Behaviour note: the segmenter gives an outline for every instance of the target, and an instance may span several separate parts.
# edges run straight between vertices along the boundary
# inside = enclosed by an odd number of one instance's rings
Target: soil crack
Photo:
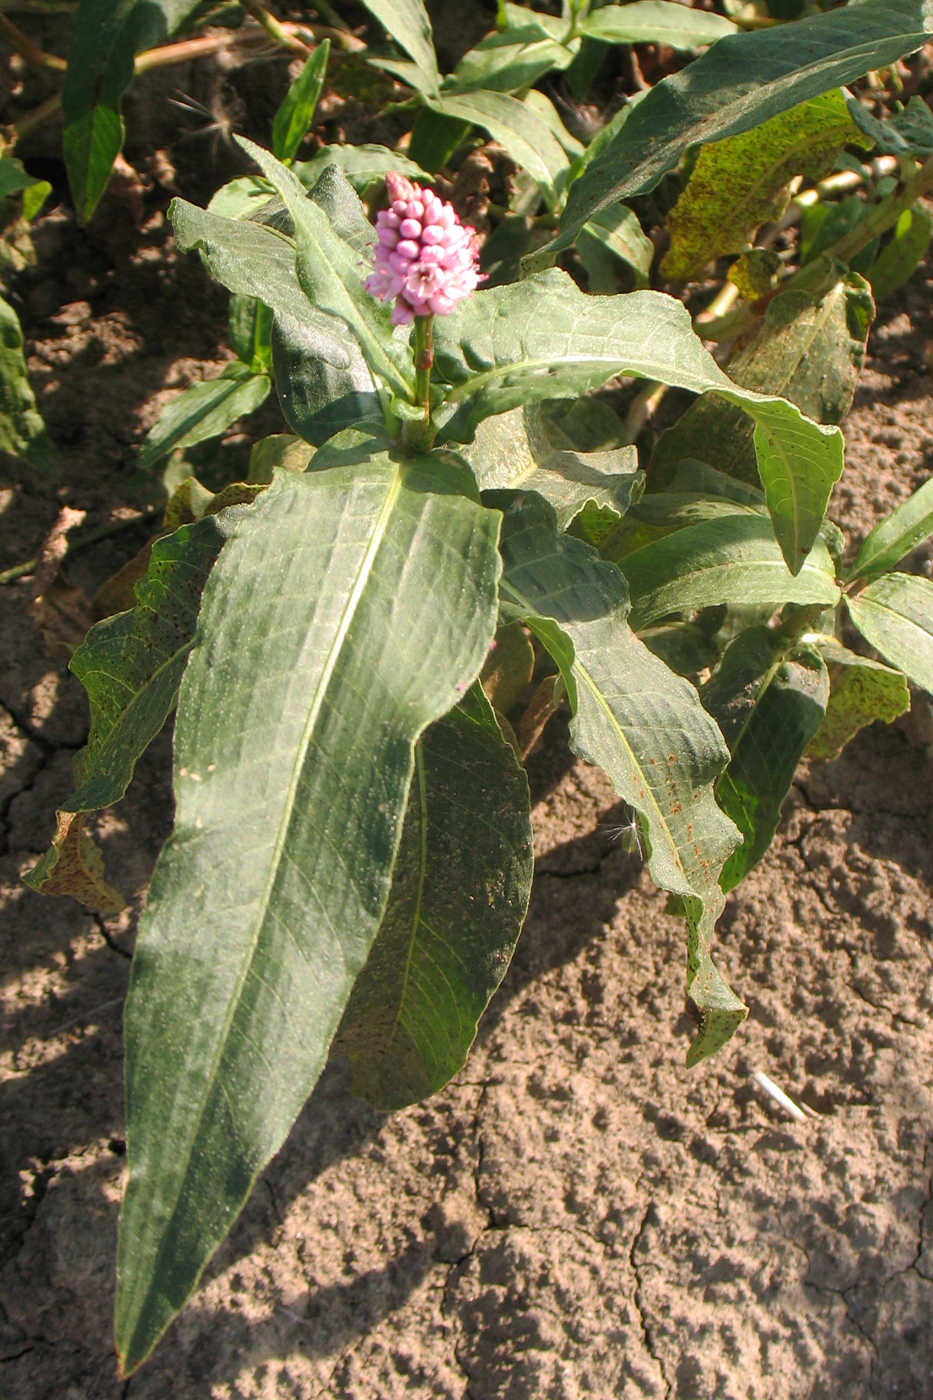
[[[649,1202],[645,1210],[629,1251],[629,1262],[635,1282],[633,1300],[638,1317],[646,1350],[657,1365],[662,1382],[665,1388],[665,1400],[672,1396],[672,1383],[667,1374],[663,1358],[657,1348],[649,1313],[645,1304],[644,1288],[638,1256],[644,1235],[650,1224],[654,1223],[656,1214],[653,1202]]]

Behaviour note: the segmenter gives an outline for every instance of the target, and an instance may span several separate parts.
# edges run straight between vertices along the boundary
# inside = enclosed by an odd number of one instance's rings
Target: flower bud
[[[416,316],[447,314],[485,278],[478,270],[479,237],[471,226],[462,224],[453,206],[396,172],[388,172],[385,183],[391,207],[377,214],[376,225],[378,237],[373,256],[374,271],[366,278],[365,289],[380,300],[395,303],[391,318],[394,324],[408,324]]]

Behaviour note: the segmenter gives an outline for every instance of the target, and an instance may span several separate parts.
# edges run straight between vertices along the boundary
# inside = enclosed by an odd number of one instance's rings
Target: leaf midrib
[[[606,379],[625,374],[638,379],[658,379],[668,384],[671,364],[664,359],[640,369],[631,368],[617,358],[602,357],[592,354],[580,355],[564,354],[559,356],[525,357],[505,363],[499,362],[491,369],[471,374],[446,395],[447,403],[458,402],[477,396],[492,381],[527,370],[534,372],[565,368],[582,368],[591,364],[595,370],[606,367]],[[677,386],[698,393],[713,391],[725,392],[734,388],[732,381],[723,376],[721,385],[712,379],[701,388],[696,380],[693,385],[679,382]]]
[[[388,1037],[388,1049],[394,1044],[399,1028],[408,988],[421,917],[428,864],[428,816],[423,752],[420,743],[415,749],[415,779],[417,795],[417,807],[419,823],[418,882],[414,910],[412,916],[405,963],[398,996],[398,1005]]]
[[[895,624],[899,623],[904,624],[911,632],[915,632],[927,642],[932,638],[933,631],[926,629],[907,614],[898,610],[888,601],[862,595],[849,600],[859,607],[873,608],[891,618]]]
[[[192,1160],[193,1149],[216,1076],[217,1068],[225,1053],[234,1016],[241,1000],[243,986],[265,923],[271,897],[293,814],[299,779],[329,681],[332,677],[376,555],[385,535],[389,520],[402,488],[403,469],[397,465],[385,499],[374,523],[369,543],[360,565],[312,699],[296,756],[270,864],[270,873],[254,919],[252,940],[241,961],[241,971],[232,995],[205,1083],[208,1087],[201,1100],[186,1146],[183,1170],[176,1177],[179,1185],[174,1197],[171,1219],[174,1218]],[[157,1277],[159,1264],[168,1246],[169,1234],[163,1229],[151,1276]],[[140,1308],[133,1326],[133,1337],[140,1324]],[[132,1348],[129,1344],[125,1355],[130,1355]],[[147,1288],[143,1299],[148,1297],[151,1290]]]

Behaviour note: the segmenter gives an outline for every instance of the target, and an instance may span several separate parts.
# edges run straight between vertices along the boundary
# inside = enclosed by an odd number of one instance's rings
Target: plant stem
[[[12,151],[19,140],[45,121],[57,113],[61,105],[61,98],[57,92],[40,104],[6,129],[11,134],[12,138],[7,149]]]
[[[62,562],[73,554],[125,529],[145,523],[156,518],[161,513],[159,508],[153,507],[130,517],[123,517],[100,526],[84,535],[69,546]],[[39,561],[37,555],[0,572],[0,586],[9,584],[34,573]]]
[[[287,28],[257,0],[240,0],[244,8],[266,31],[276,42],[302,58],[308,58],[314,50]]]
[[[652,381],[639,391],[631,402],[626,417],[624,430],[627,443],[634,443],[638,436],[657,409],[669,387],[661,383]]]
[[[933,187],[933,157],[930,157],[914,175],[904,183],[900,191],[889,195],[870,211],[855,228],[825,250],[825,254],[847,264],[874,239],[892,227],[903,213],[911,208],[921,195]]]
[[[134,66],[135,75],[160,67],[189,61],[224,49],[256,44],[260,40],[266,41],[266,30],[247,31],[232,37],[228,33],[200,36],[146,50],[137,55]],[[61,95],[56,93],[12,125],[13,145],[36,127],[57,114],[61,106]],[[311,26],[280,23],[279,28],[289,40],[289,48],[297,52],[293,45],[300,43],[303,57],[314,51],[298,39],[298,29],[307,30]]]
[[[431,383],[431,370],[434,364],[433,343],[433,313],[423,316],[416,316],[414,322],[415,403],[423,410],[420,419],[408,419],[403,423],[401,437],[402,446],[411,451],[425,450],[429,447],[432,436],[430,389]]]
[[[415,316],[415,347],[414,356],[416,376],[415,381],[415,392],[416,402],[423,407],[425,419],[430,418],[430,374],[434,364],[433,343],[433,315]]]
[[[313,7],[325,22],[337,29],[342,29],[343,25],[343,21],[332,5],[325,0],[316,0]]]
[[[24,33],[4,15],[0,14],[0,33],[15,50],[32,66],[62,72],[67,70],[66,60],[46,52],[40,48]]]

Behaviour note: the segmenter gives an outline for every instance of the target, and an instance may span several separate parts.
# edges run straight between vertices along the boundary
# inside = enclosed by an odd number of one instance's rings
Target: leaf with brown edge
[[[35,867],[24,876],[25,883],[40,893],[72,896],[87,907],[102,913],[116,913],[125,907],[126,899],[105,880],[103,857],[85,827],[88,814],[83,812],[75,813],[60,811],[57,815],[57,830],[50,847]]]

